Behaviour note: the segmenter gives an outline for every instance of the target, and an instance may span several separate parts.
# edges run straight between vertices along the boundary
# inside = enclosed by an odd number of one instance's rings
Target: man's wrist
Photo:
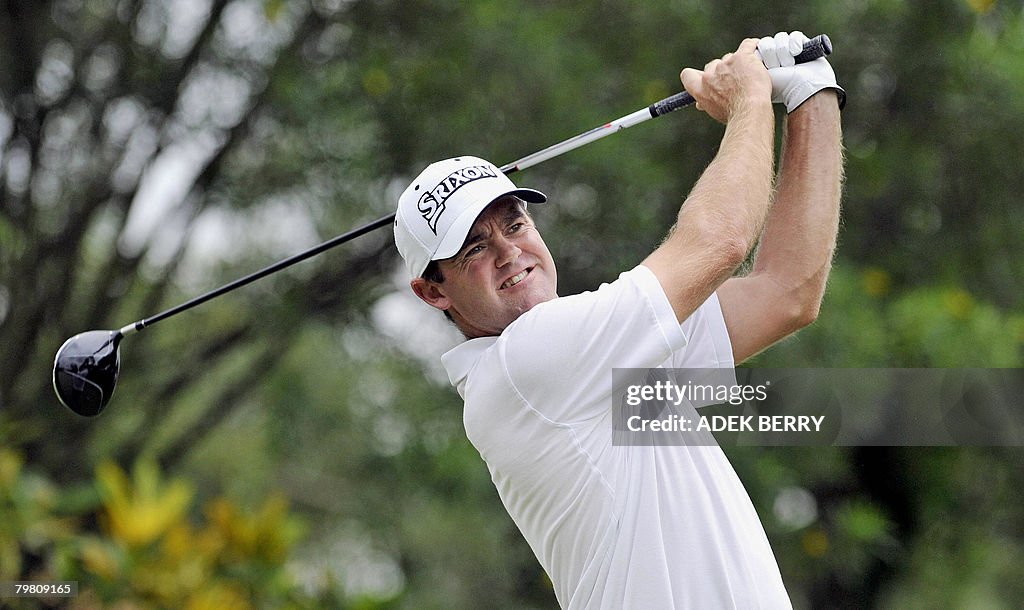
[[[787,114],[784,122],[785,139],[784,150],[799,149],[810,144],[810,140],[818,140],[825,138],[830,140],[834,137],[841,138],[841,115],[837,101],[837,93],[832,89],[823,89],[812,96],[792,112]],[[781,160],[781,164],[785,166],[787,161]]]
[[[748,95],[746,96],[740,96],[734,99],[730,112],[730,119],[741,114],[755,114],[763,112],[766,110],[771,111],[772,102],[770,96],[758,95]]]
[[[797,107],[789,113],[789,117],[793,118],[797,118],[802,115],[814,112],[827,111],[833,111],[838,112],[840,108],[840,93],[835,89],[830,87],[821,89],[810,96]]]

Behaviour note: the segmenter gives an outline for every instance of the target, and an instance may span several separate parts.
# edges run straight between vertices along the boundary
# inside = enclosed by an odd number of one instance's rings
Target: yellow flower
[[[196,549],[197,545],[195,533],[190,525],[183,522],[175,524],[169,528],[162,540],[162,545],[164,554],[168,559],[180,561],[192,555]]]
[[[870,296],[879,297],[886,295],[890,292],[892,283],[891,277],[887,271],[879,268],[868,268],[863,272],[862,279],[864,291]]]
[[[240,586],[223,583],[214,583],[206,588],[190,596],[184,606],[184,610],[248,610],[253,607],[249,602],[244,592]]]
[[[995,5],[997,0],[966,0],[966,4],[976,13],[988,13]]]
[[[17,453],[8,449],[0,449],[0,487],[10,488],[18,478],[24,461],[23,457]]]
[[[82,541],[79,551],[84,565],[87,570],[110,582],[116,580],[121,570],[121,562],[117,551],[99,539],[93,538],[87,538]]]
[[[822,529],[811,529],[804,533],[801,540],[801,544],[805,553],[812,557],[819,558],[825,555],[828,550],[829,544],[829,540],[827,535]]]
[[[183,518],[191,503],[193,492],[190,486],[183,480],[175,480],[165,485],[161,482],[157,466],[153,462],[143,461],[136,464],[131,482],[123,470],[112,462],[104,462],[97,467],[97,479],[105,510],[106,522],[112,537],[130,547],[143,546],[157,539],[176,523]]]
[[[281,561],[285,558],[292,543],[299,537],[300,531],[299,525],[288,516],[288,502],[282,496],[272,496],[265,501],[263,505],[253,516],[242,515],[235,505],[223,498],[215,500],[209,504],[206,511],[210,522],[210,526],[227,544],[227,551],[241,557],[252,557],[274,562]]]
[[[951,289],[944,293],[943,298],[943,302],[947,311],[955,318],[962,320],[968,318],[974,310],[975,304],[973,297],[970,293],[962,289]]]
[[[370,68],[363,76],[363,85],[364,89],[370,96],[379,98],[388,94],[392,88],[392,82],[388,73],[380,68]]]

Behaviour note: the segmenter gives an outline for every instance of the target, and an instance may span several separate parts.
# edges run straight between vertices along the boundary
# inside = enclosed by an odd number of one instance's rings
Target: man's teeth
[[[507,280],[501,285],[501,289],[508,288],[517,284],[525,278],[528,273],[528,270],[525,270]]]

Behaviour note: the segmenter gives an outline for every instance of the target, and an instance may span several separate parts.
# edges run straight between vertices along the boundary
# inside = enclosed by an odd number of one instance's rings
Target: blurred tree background
[[[836,266],[819,322],[756,360],[771,367],[1021,367],[1024,362],[1024,171],[1024,11],[1020,2],[975,0],[770,3],[745,1],[619,0],[509,3],[493,0],[4,0],[0,28],[0,580],[74,579],[83,589],[72,607],[144,607],[553,608],[551,587],[495,495],[485,466],[462,435],[460,403],[437,359],[459,339],[445,321],[406,293],[389,231],[380,231],[125,341],[120,386],[108,410],[97,419],[80,419],[58,405],[49,382],[53,355],[64,339],[83,330],[121,327],[391,211],[405,182],[432,160],[463,153],[507,162],[676,92],[679,71],[732,51],[742,37],[790,29],[829,34],[837,47],[831,61],[851,100],[843,114],[847,158],[844,218]],[[796,607],[1017,608],[1024,596],[1024,461],[1020,448],[757,448],[727,449],[762,518]],[[722,127],[692,109],[633,129],[524,172],[516,181],[545,190],[555,203],[536,214],[559,265],[562,295],[592,288],[639,262],[659,242],[687,191],[714,154]]]

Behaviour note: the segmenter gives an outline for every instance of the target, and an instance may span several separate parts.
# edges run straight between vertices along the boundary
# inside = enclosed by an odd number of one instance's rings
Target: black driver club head
[[[61,403],[79,415],[89,417],[98,415],[110,401],[118,378],[120,362],[119,344],[124,335],[119,331],[98,330],[81,333],[67,340],[58,351],[55,358],[53,374],[54,388]]]

